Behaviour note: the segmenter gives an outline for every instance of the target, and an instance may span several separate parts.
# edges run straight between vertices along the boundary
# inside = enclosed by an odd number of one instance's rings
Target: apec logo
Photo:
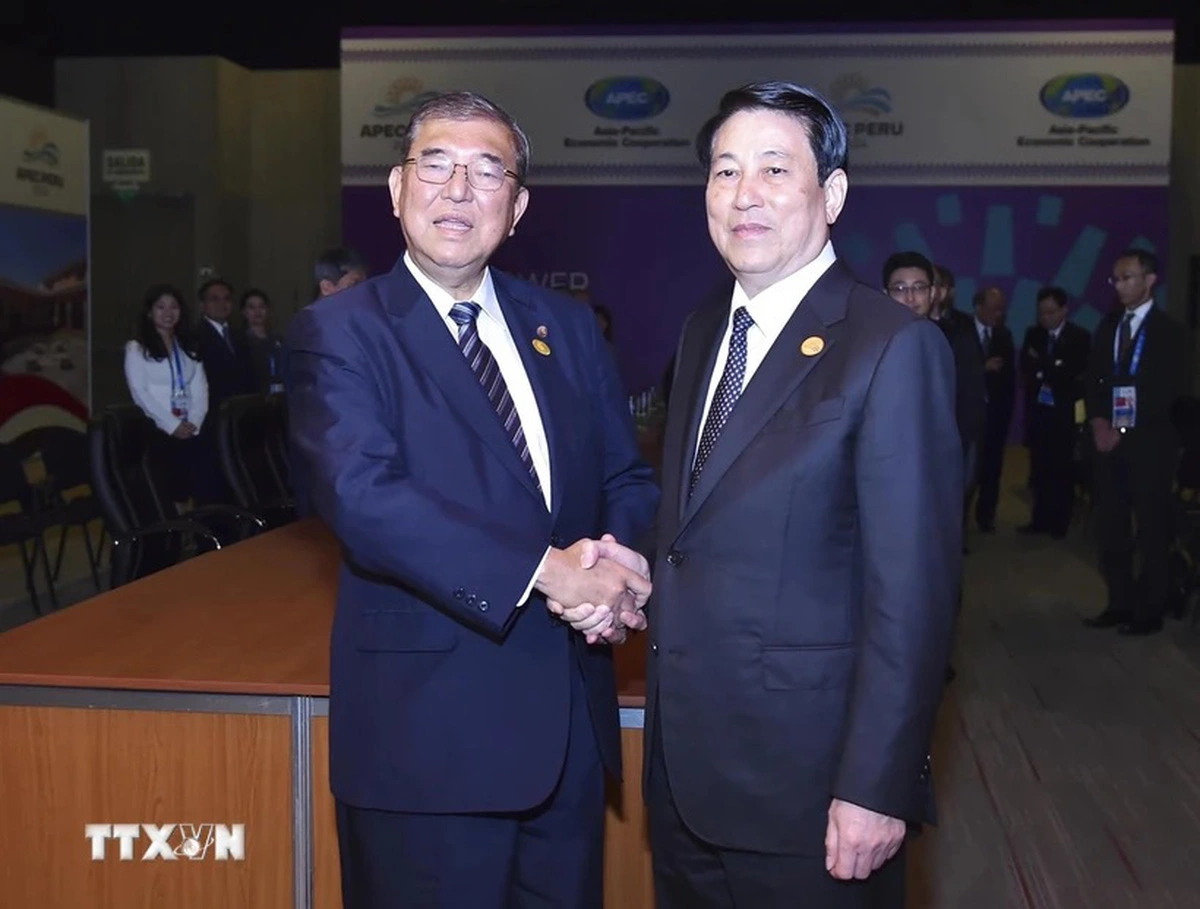
[[[621,120],[636,120],[650,118],[663,112],[670,104],[670,96],[666,87],[656,80],[645,77],[622,76],[607,78],[593,83],[585,94],[585,105],[595,114],[606,119]]]
[[[1127,85],[1115,76],[1099,73],[1065,74],[1051,79],[1041,89],[1039,96],[1042,106],[1051,113],[1065,118],[1102,118],[1116,113],[1129,103],[1130,91]]]

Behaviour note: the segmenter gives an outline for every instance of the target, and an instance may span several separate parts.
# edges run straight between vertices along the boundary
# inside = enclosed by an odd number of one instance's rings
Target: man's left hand
[[[827,869],[833,877],[842,880],[865,879],[898,852],[905,838],[906,826],[904,821],[834,798],[829,808],[827,832],[825,840]]]

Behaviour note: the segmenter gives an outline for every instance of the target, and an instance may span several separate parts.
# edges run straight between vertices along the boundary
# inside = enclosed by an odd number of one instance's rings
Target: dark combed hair
[[[408,158],[418,130],[422,123],[433,120],[467,121],[480,119],[493,121],[505,127],[510,135],[516,159],[514,172],[518,175],[518,185],[525,185],[530,159],[530,142],[525,132],[510,115],[498,105],[478,93],[461,91],[442,94],[428,100],[417,109],[410,120],[400,141],[399,154],[402,162]]]
[[[344,247],[339,247],[327,251],[321,254],[316,261],[314,267],[314,276],[318,286],[323,279],[335,284],[347,273],[357,270],[366,275],[367,269],[365,263],[355,250]]]
[[[1066,291],[1062,287],[1056,286],[1046,286],[1041,288],[1037,291],[1036,302],[1039,303],[1044,299],[1053,299],[1059,307],[1066,307],[1068,302],[1068,296]]]
[[[763,110],[780,112],[799,121],[805,129],[817,166],[818,183],[823,186],[830,174],[839,169],[846,170],[848,163],[848,140],[844,123],[831,104],[815,91],[791,82],[779,81],[765,81],[748,84],[728,92],[721,99],[717,113],[706,122],[697,136],[696,147],[700,162],[706,172],[711,169],[714,139],[717,132],[731,117],[740,112]]]
[[[133,334],[136,341],[141,345],[146,358],[161,361],[169,354],[153,323],[152,310],[155,303],[161,296],[170,296],[176,300],[180,309],[180,317],[175,328],[175,337],[181,349],[194,359],[199,359],[192,340],[191,327],[188,309],[184,296],[175,286],[166,283],[153,285],[146,291]]]
[[[885,288],[888,284],[891,276],[895,271],[904,268],[916,268],[924,271],[930,284],[933,285],[936,279],[935,268],[929,259],[921,253],[914,251],[904,251],[894,253],[887,258],[882,269],[882,283]]]
[[[1157,258],[1154,254],[1147,250],[1139,248],[1130,248],[1123,251],[1117,258],[1120,259],[1130,258],[1138,261],[1139,265],[1145,273],[1158,275],[1158,262]]]
[[[199,288],[197,292],[197,299],[202,301],[210,289],[216,286],[222,286],[226,288],[232,297],[233,291],[233,287],[227,280],[220,278],[213,278],[204,282]]]
[[[244,310],[248,301],[254,297],[260,297],[269,310],[271,305],[269,295],[261,289],[252,287],[243,292],[240,299],[239,307],[239,311]]]

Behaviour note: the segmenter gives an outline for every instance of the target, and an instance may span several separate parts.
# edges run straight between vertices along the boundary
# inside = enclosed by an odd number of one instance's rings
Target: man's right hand
[[[610,536],[600,543],[584,538],[565,550],[551,549],[534,587],[546,596],[551,610],[592,640],[611,628],[617,611],[632,613],[643,607],[651,591],[647,565],[644,558],[618,545]],[[602,557],[607,548],[620,559]]]
[[[1121,438],[1120,433],[1112,427],[1109,420],[1102,418],[1092,418],[1091,425],[1094,444],[1097,450],[1102,453],[1108,453],[1115,449]]]
[[[188,439],[195,435],[196,431],[196,427],[188,421],[182,421],[176,428],[172,434],[175,437],[181,439]]]

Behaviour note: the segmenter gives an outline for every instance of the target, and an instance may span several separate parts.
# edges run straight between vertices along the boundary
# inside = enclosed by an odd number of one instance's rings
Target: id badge
[[[174,417],[186,421],[188,418],[188,411],[189,397],[186,392],[182,393],[176,393],[172,395],[171,402],[171,412]]]
[[[1118,386],[1113,388],[1113,404],[1112,427],[1118,429],[1127,429],[1134,428],[1136,424],[1136,388],[1132,386]]]
[[[1054,406],[1055,402],[1052,390],[1048,384],[1044,384],[1040,386],[1037,395],[1037,402],[1039,405]]]
[[[284,387],[283,383],[275,382],[270,384],[269,389],[269,394],[282,394],[284,391]]]

